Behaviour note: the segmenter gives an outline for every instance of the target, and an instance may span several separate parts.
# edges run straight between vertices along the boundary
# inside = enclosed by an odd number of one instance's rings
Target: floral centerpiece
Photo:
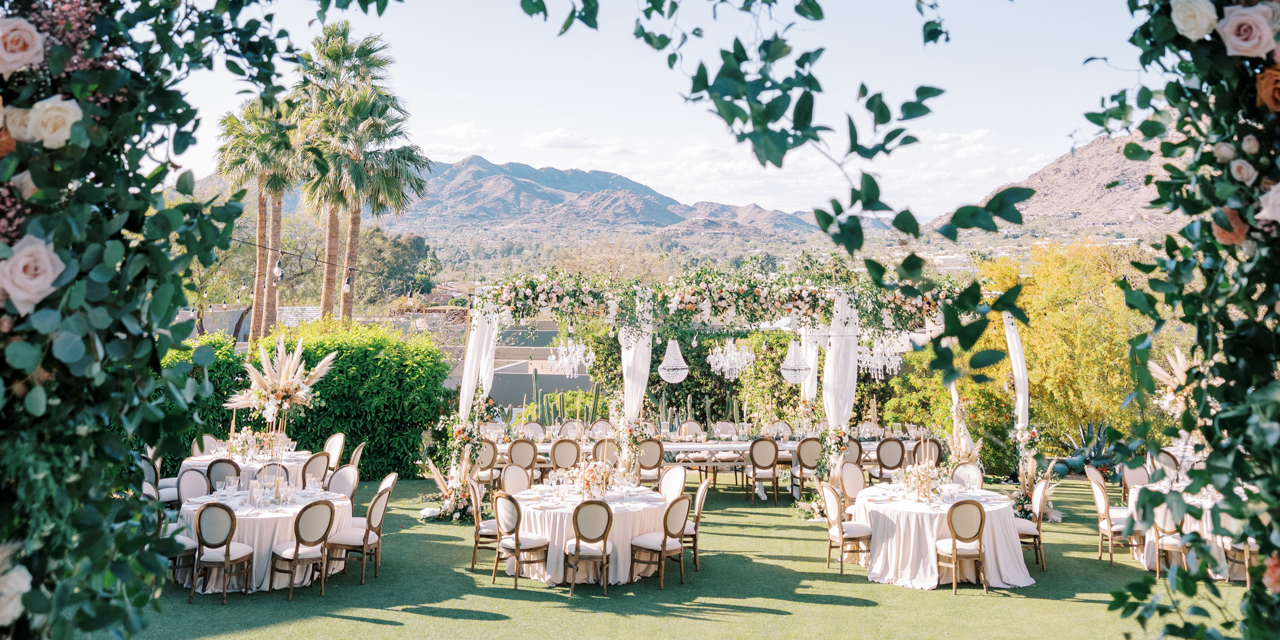
[[[939,485],[944,482],[944,478],[949,478],[944,469],[939,467],[932,461],[928,461],[907,467],[903,473],[904,482],[909,489],[915,492],[917,499],[923,502],[931,502],[939,495]]]
[[[638,429],[638,425],[627,422],[615,430],[613,438],[619,448],[618,465],[620,473],[634,468],[638,474],[640,433]]]
[[[588,463],[581,463],[567,472],[571,481],[584,496],[600,497],[610,487],[615,478],[616,468],[602,459]]]
[[[1027,520],[1034,520],[1034,510],[1031,503],[1031,491],[1020,488],[1011,493],[1007,493],[1014,503],[1013,508],[1015,517]],[[1046,489],[1044,511],[1044,521],[1054,523],[1061,522],[1063,518],[1063,513],[1055,509],[1050,499],[1056,490],[1057,483],[1053,482],[1052,469],[1046,469],[1040,479],[1050,481]],[[1032,481],[1028,486],[1034,487],[1036,482],[1033,475]]]
[[[461,420],[455,415],[443,416],[436,429],[451,434],[444,453],[448,464],[448,475],[442,474],[424,450],[421,467],[440,489],[438,493],[422,496],[423,501],[439,501],[441,506],[438,510],[427,508],[421,512],[422,517],[450,521],[470,520],[476,514],[466,482],[472,476],[479,454],[479,443],[482,437],[476,424]]]
[[[850,442],[855,439],[853,432],[842,429],[835,430],[825,428],[818,436],[822,449],[815,472],[817,478],[826,478],[832,470],[839,465],[849,447]]]
[[[302,358],[303,340],[299,340],[294,352],[290,354],[285,348],[283,338],[278,338],[275,359],[269,358],[265,345],[259,344],[261,372],[248,361],[243,364],[251,382],[249,388],[230,397],[224,404],[224,408],[235,409],[244,408],[260,414],[267,424],[267,441],[274,457],[278,457],[282,446],[287,440],[286,429],[288,417],[312,407],[316,400],[313,388],[329,371],[337,355],[336,351],[327,355],[308,373]],[[232,436],[235,436],[233,419]]]

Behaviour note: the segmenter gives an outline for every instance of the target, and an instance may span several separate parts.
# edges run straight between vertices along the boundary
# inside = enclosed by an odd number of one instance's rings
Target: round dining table
[[[247,491],[260,470],[272,461],[265,459],[253,459],[237,456],[228,458],[232,460],[241,468],[239,490]],[[312,454],[307,451],[284,452],[279,462],[284,465],[288,473],[290,486],[298,486],[301,479],[303,466]],[[216,456],[212,454],[205,454],[184,459],[181,465],[178,476],[188,469],[195,469],[207,475],[208,466],[214,461],[229,456]]]
[[[1213,533],[1215,529],[1212,520],[1212,508],[1223,499],[1213,490],[1205,490],[1198,494],[1187,494],[1183,491],[1190,485],[1186,480],[1174,482],[1167,479],[1159,482],[1129,488],[1129,505],[1137,505],[1140,491],[1154,491],[1166,494],[1175,491],[1182,494],[1185,504],[1203,509],[1200,519],[1186,515],[1181,523],[1183,534],[1196,532],[1210,542],[1210,552],[1216,562],[1210,563],[1209,572],[1214,579],[1226,579],[1216,568],[1226,564],[1230,573],[1230,580],[1245,581],[1245,566],[1241,564],[1227,564],[1224,546],[1224,537]],[[1143,536],[1143,544],[1131,549],[1132,554],[1147,570],[1156,570],[1160,555],[1157,551],[1158,534],[1152,526],[1139,535]],[[1165,554],[1161,570],[1167,570],[1171,563],[1178,563],[1177,554]]]
[[[855,504],[847,510],[854,521],[871,526],[872,534],[869,554],[856,554],[856,559],[866,566],[868,579],[875,582],[928,590],[951,581],[951,569],[937,567],[936,540],[950,536],[947,520],[948,510],[955,501],[968,499],[980,502],[986,515],[982,539],[985,572],[988,585],[997,588],[1027,587],[1035,584],[1026,567],[1014,519],[1013,501],[1003,494],[985,490],[958,491],[954,500],[936,500],[932,503],[917,501],[904,485],[882,484],[867,488],[858,493]],[[960,581],[978,582],[973,562],[964,561],[961,566]]]
[[[186,530],[179,533],[196,539],[194,529],[196,514],[201,506],[215,501],[232,506],[237,518],[233,541],[250,545],[253,549],[253,569],[249,587],[250,591],[267,590],[272,547],[278,544],[295,541],[294,522],[299,512],[309,503],[328,499],[335,507],[335,518],[330,532],[334,533],[350,526],[352,517],[352,501],[342,494],[319,491],[315,492],[297,491],[290,503],[256,507],[248,506],[249,491],[235,491],[217,495],[209,495],[189,500],[181,506],[180,519]],[[221,570],[214,568],[208,574],[208,579],[201,585],[205,593],[221,592]],[[297,587],[310,584],[311,571],[303,569],[297,572]],[[288,579],[285,574],[278,573],[274,577],[276,589],[289,587]],[[186,588],[190,588],[191,570],[178,571],[178,579]],[[230,580],[228,591],[243,589],[243,576],[235,576]],[[331,565],[331,573],[341,569],[341,564]]]
[[[514,496],[521,508],[522,519],[519,531],[546,537],[550,540],[546,565],[525,565],[522,576],[551,585],[565,583],[564,547],[566,542],[574,538],[573,511],[584,497],[567,486],[536,485]],[[609,584],[623,584],[631,581],[631,540],[636,537],[661,530],[666,503],[662,495],[650,489],[637,487],[629,489],[610,490],[603,499],[614,513],[608,540],[612,543],[609,572]],[[599,582],[599,564],[583,563],[575,576],[578,583]],[[507,560],[507,574],[514,575],[514,560]],[[653,574],[655,567],[648,566],[636,576]]]

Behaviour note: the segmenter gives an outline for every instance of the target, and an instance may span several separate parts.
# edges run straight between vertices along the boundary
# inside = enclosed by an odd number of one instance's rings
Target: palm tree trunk
[[[349,282],[349,286],[344,286],[342,292],[340,306],[341,319],[348,320],[352,318],[355,294],[355,283],[362,207],[357,204],[350,207],[348,221],[348,233],[344,263],[345,267],[344,271],[345,275],[344,285]]]
[[[282,210],[282,195],[279,191],[272,194],[272,205],[269,250],[266,268],[267,273],[266,282],[266,295],[263,313],[263,323],[259,335],[268,336],[277,323],[279,296],[279,279],[276,275],[276,267],[281,258]]]
[[[262,323],[264,300],[263,292],[266,280],[268,213],[267,195],[264,184],[264,176],[259,175],[257,179],[257,189],[258,205],[257,210],[255,282],[251,301],[252,309],[249,340],[252,341],[261,335],[260,331]]]
[[[329,204],[326,227],[325,262],[323,274],[321,305],[321,317],[331,315],[333,311],[335,290],[338,272],[340,228],[339,208],[338,204]]]

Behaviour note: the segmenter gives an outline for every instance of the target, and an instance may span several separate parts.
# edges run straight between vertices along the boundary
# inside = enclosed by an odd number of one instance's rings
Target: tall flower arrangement
[[[314,387],[329,371],[338,353],[331,352],[319,361],[315,367],[308,372],[302,359],[303,343],[301,338],[292,354],[286,350],[283,338],[278,338],[274,358],[269,358],[265,345],[259,345],[261,371],[247,361],[243,365],[250,379],[250,387],[228,398],[223,407],[230,409],[248,409],[261,415],[277,445],[286,438],[287,419],[290,415],[310,408],[315,400]]]

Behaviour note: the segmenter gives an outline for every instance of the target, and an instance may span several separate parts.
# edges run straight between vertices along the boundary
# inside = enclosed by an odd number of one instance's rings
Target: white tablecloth
[[[547,564],[526,566],[523,576],[550,584],[565,583],[564,544],[573,538],[572,514],[576,506],[582,501],[581,496],[565,494],[563,499],[550,487],[539,485],[515,496],[521,507],[522,516],[521,531],[547,537],[550,541]],[[630,556],[632,539],[641,535],[661,530],[666,504],[661,495],[653,490],[641,489],[631,494],[605,497],[614,513],[609,539],[613,546],[613,552],[610,558],[609,584],[628,583],[631,573]],[[578,570],[576,583],[598,582],[598,565],[583,563]],[[514,575],[514,561],[507,561],[507,575]],[[654,567],[647,567],[638,575],[650,575],[655,571]]]
[[[744,439],[739,441],[679,442],[663,441],[664,451],[674,455],[686,453],[705,452],[715,453],[726,452],[746,453],[751,441]],[[742,466],[742,462],[693,461],[683,460],[673,464],[685,466],[716,466],[721,467]],[[799,441],[778,441],[779,452],[794,452],[798,445]],[[552,442],[536,443],[539,455],[549,458]],[[584,444],[580,441],[583,459],[590,457],[594,440]],[[511,443],[504,442],[495,444],[500,455],[506,455]],[[550,466],[550,462],[541,463],[537,466]]]
[[[1200,520],[1186,516],[1182,523],[1182,532],[1187,533],[1196,532],[1210,542],[1211,554],[1217,563],[1225,563],[1225,552],[1223,548],[1223,537],[1212,534],[1213,528],[1210,510],[1219,500],[1183,494],[1187,505],[1199,507],[1204,510]],[[1133,555],[1147,570],[1155,570],[1157,561],[1160,556],[1157,552],[1157,536],[1154,527],[1146,531],[1143,546],[1133,549]],[[1130,487],[1130,505],[1136,505],[1139,491],[1150,490],[1168,494],[1171,488],[1167,482]],[[1245,566],[1236,564],[1230,564],[1230,579],[1241,581],[1245,580]],[[1176,554],[1167,554],[1164,559],[1162,571],[1180,560]],[[1172,485],[1180,492],[1187,486],[1187,482],[1183,481]],[[1211,568],[1210,573],[1214,579],[1225,579],[1222,575]]]
[[[311,456],[310,452],[304,451],[297,451],[284,454],[281,463],[288,469],[290,484],[298,486],[302,473],[302,467]],[[233,457],[232,459],[241,469],[239,490],[248,490],[251,482],[257,474],[269,461],[264,460],[252,461],[245,458]],[[203,455],[186,458],[182,463],[179,472],[179,478],[182,472],[188,469],[195,469],[207,474],[208,466],[215,460],[220,458],[211,455]]]
[[[325,499],[333,502],[335,509],[335,518],[331,534],[351,526],[352,502],[341,494],[323,492],[311,497],[295,497],[296,504],[276,505],[264,508],[236,507],[236,528],[232,541],[248,544],[254,549],[253,576],[250,586],[251,591],[266,590],[272,547],[277,544],[294,541],[294,522],[297,515],[305,505],[312,501]],[[216,500],[213,495],[187,501],[181,508],[180,516],[189,531],[193,532],[196,512],[201,505]],[[201,585],[209,593],[221,591],[221,569],[210,570],[207,583]],[[309,585],[311,572],[299,568],[297,586]],[[275,588],[288,588],[288,580],[285,574],[277,573],[275,577]],[[228,592],[243,588],[243,577],[237,576],[231,579]],[[178,578],[185,588],[190,588],[190,570],[178,572]],[[333,565],[333,571],[341,570],[341,565]],[[247,492],[241,492],[236,495],[247,497]],[[194,532],[190,536],[195,539]]]
[[[860,562],[866,562],[868,578],[872,581],[920,589],[934,589],[942,582],[951,582],[950,568],[943,568],[940,576],[937,564],[936,541],[951,536],[945,519],[951,504],[937,503],[931,505],[898,497],[892,485],[877,485],[860,491],[852,511],[854,521],[869,525],[873,529],[870,553],[857,555]],[[959,493],[959,499],[975,499],[981,502],[987,515],[983,532],[984,566],[988,583],[991,587],[1004,588],[1032,586],[1035,582],[1027,571],[1014,520],[1012,501],[995,492],[980,490]],[[964,562],[960,579],[967,582],[977,582],[977,577],[972,562]]]

